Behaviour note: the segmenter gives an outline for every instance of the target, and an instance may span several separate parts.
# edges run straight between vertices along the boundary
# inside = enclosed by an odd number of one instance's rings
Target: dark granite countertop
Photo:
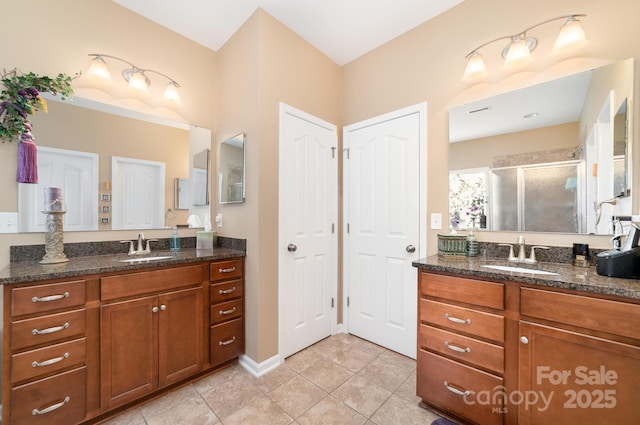
[[[476,257],[446,257],[434,255],[413,262],[414,266],[427,271],[453,273],[460,275],[467,275],[471,277],[495,280],[505,280],[528,284],[579,291],[589,293],[616,296],[640,300],[640,280],[615,278],[598,275],[594,266],[587,268],[575,267],[570,264],[541,262],[534,265],[515,263],[500,259]],[[550,275],[498,270],[482,267],[486,265],[506,266],[541,270],[556,273],[558,275]]]
[[[162,251],[155,251],[147,255],[131,256],[124,254],[116,254],[72,257],[68,262],[55,264],[41,264],[37,261],[12,262],[0,272],[0,281],[2,285],[62,278],[69,278],[84,275],[128,271],[142,270],[146,268],[173,265],[180,265],[211,260],[219,260],[245,256],[245,251],[227,248],[216,248],[212,250],[203,251],[192,248],[183,249],[178,252]],[[143,259],[146,257],[170,256],[171,258],[153,261],[145,261],[130,263],[120,261],[120,260],[138,258]]]

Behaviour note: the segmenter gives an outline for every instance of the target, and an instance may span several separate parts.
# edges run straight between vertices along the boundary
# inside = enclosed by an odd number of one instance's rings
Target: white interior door
[[[424,159],[426,106],[423,104],[345,127],[344,132],[345,159],[344,164],[344,218],[347,231],[344,237],[344,278],[346,314],[349,332],[416,359],[417,317],[417,272],[411,263],[419,257],[424,244],[426,230],[421,218],[426,216],[420,188],[424,179]]]
[[[335,323],[335,301],[337,286],[337,143],[336,126],[281,103],[280,112],[279,176],[279,281],[280,353],[282,359],[332,334]]]

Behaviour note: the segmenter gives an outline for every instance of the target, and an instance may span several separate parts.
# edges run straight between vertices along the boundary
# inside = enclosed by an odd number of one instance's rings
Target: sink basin
[[[149,262],[170,259],[175,258],[172,256],[152,256],[150,257],[129,258],[125,259],[119,260],[120,262],[127,263],[132,263]]]
[[[558,275],[558,273],[535,269],[531,269],[522,267],[509,266],[493,265],[482,265],[482,267],[498,270],[504,271],[524,273],[532,274],[549,275]]]

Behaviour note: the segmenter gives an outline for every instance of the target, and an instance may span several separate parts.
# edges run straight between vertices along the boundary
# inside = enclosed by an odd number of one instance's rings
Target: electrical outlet
[[[0,214],[0,233],[18,233],[18,212],[5,212]]]
[[[431,216],[431,229],[437,230],[442,229],[442,214],[440,213],[432,213]]]
[[[217,226],[218,228],[222,228],[222,214],[220,213],[215,216],[216,227]]]

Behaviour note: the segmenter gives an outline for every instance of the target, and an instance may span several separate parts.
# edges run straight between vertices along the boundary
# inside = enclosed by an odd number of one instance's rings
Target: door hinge
[[[334,308],[334,298],[331,298],[331,308]]]
[[[350,299],[347,295],[347,307],[349,307],[350,303]]]
[[[335,232],[335,223],[332,223],[331,226],[331,233],[334,234]]]
[[[346,228],[346,233],[350,233],[350,223],[347,223]]]
[[[335,158],[336,147],[331,147],[332,157],[332,159],[336,159]]]
[[[348,148],[344,148],[343,150],[346,154],[346,158],[349,159],[350,157],[350,149]]]

